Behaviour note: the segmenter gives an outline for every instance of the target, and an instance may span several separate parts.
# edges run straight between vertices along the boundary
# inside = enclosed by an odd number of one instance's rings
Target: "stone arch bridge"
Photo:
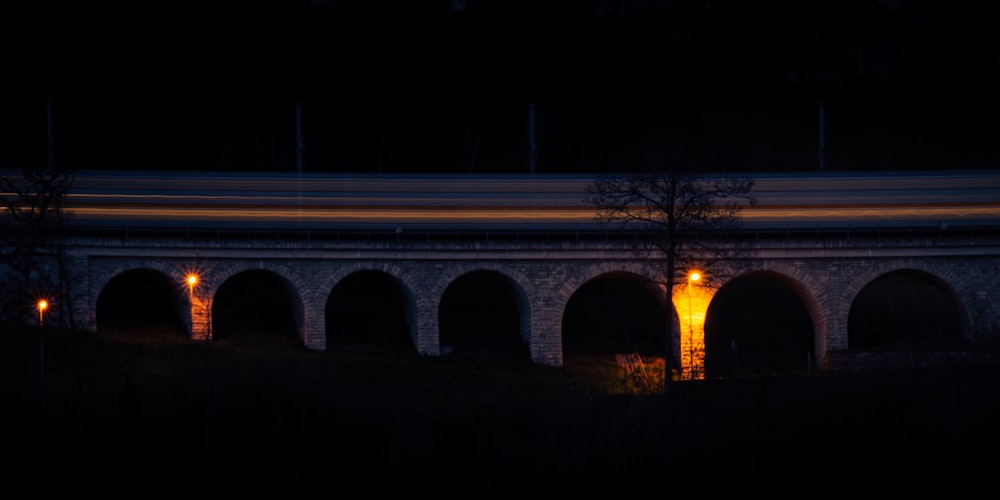
[[[594,223],[592,208],[579,201],[587,176],[387,176],[382,178],[318,175],[203,174],[90,172],[78,174],[68,205],[73,215],[67,253],[74,273],[72,314],[78,324],[98,329],[107,297],[120,277],[139,272],[175,287],[172,304],[190,337],[208,340],[220,335],[220,298],[235,278],[249,274],[268,277],[265,286],[288,312],[295,337],[310,349],[325,350],[333,344],[339,316],[352,311],[331,306],[345,283],[369,280],[382,283],[373,297],[390,296],[409,344],[419,353],[435,357],[471,341],[447,328],[448,316],[477,316],[462,301],[488,288],[495,292],[478,307],[507,304],[510,328],[533,362],[558,366],[581,344],[600,344],[600,339],[572,340],[574,329],[600,330],[590,315],[598,302],[579,299],[592,282],[630,284],[654,311],[646,328],[661,332],[674,317],[680,332],[664,350],[680,362],[685,377],[702,378],[714,366],[730,363],[738,344],[751,346],[753,333],[726,334],[740,322],[719,326],[740,299],[726,292],[745,282],[781,289],[790,298],[768,304],[759,288],[750,294],[771,322],[797,311],[805,334],[781,339],[807,367],[831,371],[988,361],[1000,335],[1000,172],[755,176],[759,205],[744,209],[744,227],[736,233],[715,237],[719,245],[742,250],[726,260],[700,255],[705,279],[682,281],[671,292],[664,289],[661,262],[630,250],[638,234]],[[888,341],[859,310],[913,308],[892,314],[920,317],[926,304],[939,304],[948,343],[931,334],[911,343]],[[910,297],[910,306],[884,301],[915,283],[927,293]],[[892,285],[871,288],[889,277],[904,280]],[[615,296],[617,288],[605,286],[604,296]],[[480,280],[459,286],[470,275]]]

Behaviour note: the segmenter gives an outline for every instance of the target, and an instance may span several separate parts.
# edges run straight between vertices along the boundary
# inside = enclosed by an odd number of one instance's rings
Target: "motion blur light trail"
[[[469,230],[601,230],[593,207],[582,201],[584,189],[595,177],[588,175],[459,175],[431,174],[358,176],[344,174],[212,173],[86,171],[77,173],[66,203],[75,227],[97,227],[221,229],[236,227],[243,229],[288,228],[291,223],[301,224],[303,229],[378,229],[383,228]],[[995,227],[1000,225],[1000,171],[922,172],[892,172],[753,174],[758,205],[744,208],[742,215],[746,229],[849,228],[898,227],[920,229],[948,227]]]

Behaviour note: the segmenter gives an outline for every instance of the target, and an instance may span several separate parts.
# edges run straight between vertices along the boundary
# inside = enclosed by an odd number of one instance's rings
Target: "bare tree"
[[[616,224],[637,230],[640,235],[633,250],[649,252],[666,261],[662,276],[658,277],[670,296],[676,283],[686,280],[685,273],[692,266],[707,267],[724,252],[731,252],[733,247],[714,245],[718,239],[709,237],[739,228],[743,222],[740,213],[744,205],[756,205],[756,198],[752,191],[755,182],[751,177],[742,175],[712,175],[689,172],[672,171],[664,173],[642,173],[602,176],[586,187],[583,200],[597,207],[597,219],[606,224]],[[680,333],[675,329],[679,322],[675,310],[670,307],[671,320],[665,343],[665,373],[663,391],[668,394],[673,369],[679,365],[675,357],[674,343],[678,341]]]
[[[39,168],[25,168],[16,174],[12,173],[0,175],[0,199],[7,214],[6,219],[3,223],[3,238],[0,242],[0,263],[4,264],[4,271],[11,278],[5,279],[4,302],[2,312],[5,319],[23,321],[33,303],[32,299],[34,295],[58,296],[64,306],[70,305],[66,288],[66,269],[62,235],[63,224],[69,217],[64,208],[65,197],[72,185],[73,175],[71,171],[49,167]]]

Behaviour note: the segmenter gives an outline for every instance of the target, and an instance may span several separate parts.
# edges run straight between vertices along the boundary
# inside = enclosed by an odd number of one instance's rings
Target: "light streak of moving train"
[[[486,175],[416,174],[356,175],[308,173],[219,173],[136,171],[90,171],[77,173],[66,204],[77,227],[182,228],[283,228],[347,229],[367,228],[487,230],[495,229],[594,230],[606,228],[596,221],[594,207],[582,201],[585,186],[594,180],[594,175]],[[745,228],[850,228],[897,227],[918,228],[1000,226],[1000,170],[972,171],[751,174],[758,203],[741,211]]]

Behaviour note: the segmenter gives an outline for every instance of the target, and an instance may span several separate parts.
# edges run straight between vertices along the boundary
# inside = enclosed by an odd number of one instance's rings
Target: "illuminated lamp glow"
[[[40,326],[44,324],[44,311],[48,308],[49,304],[46,299],[39,299],[36,305],[38,310],[39,316],[39,324]]]

